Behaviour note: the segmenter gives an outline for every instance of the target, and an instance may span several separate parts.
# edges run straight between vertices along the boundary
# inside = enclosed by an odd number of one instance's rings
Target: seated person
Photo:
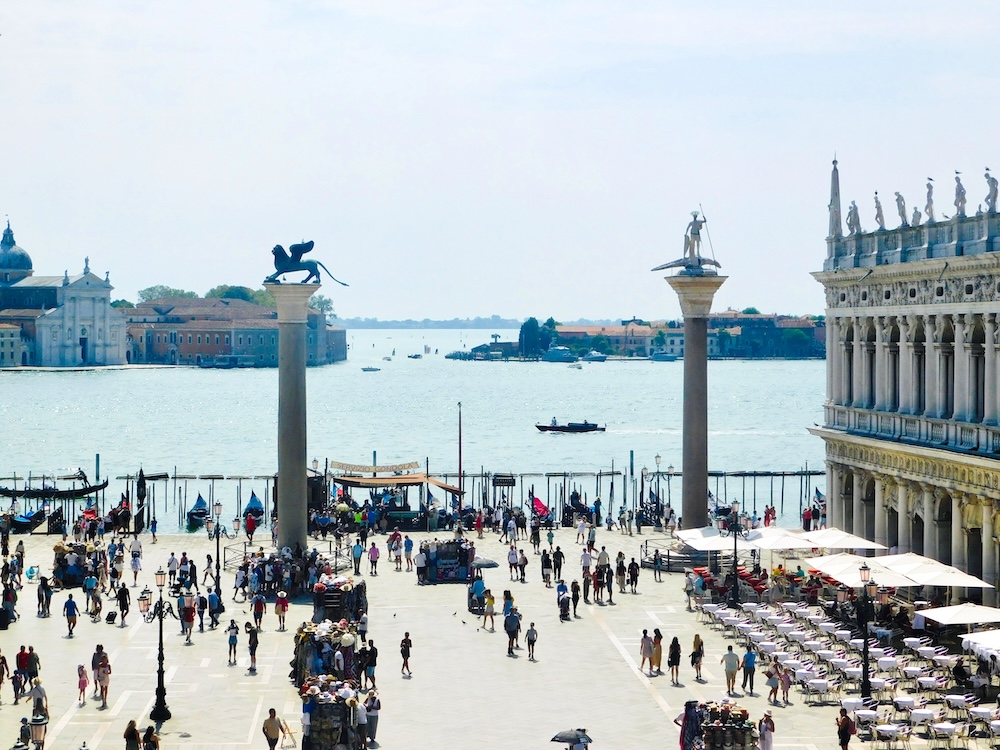
[[[804,579],[806,575],[801,565],[799,565],[794,573],[795,577],[800,579]]]
[[[964,687],[969,687],[971,683],[970,681],[971,675],[967,668],[964,665],[963,659],[959,658],[952,670],[952,675],[957,685]]]
[[[910,628],[910,622],[906,607],[900,607],[893,619],[893,626],[906,630]]]

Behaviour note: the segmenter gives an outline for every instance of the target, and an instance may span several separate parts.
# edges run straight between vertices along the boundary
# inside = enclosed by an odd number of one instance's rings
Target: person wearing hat
[[[773,746],[773,734],[775,729],[772,711],[768,708],[758,723],[758,728],[760,737],[759,742],[759,750],[772,750]]]
[[[368,691],[364,705],[367,713],[367,734],[369,742],[375,742],[378,723],[379,712],[381,707],[378,691],[374,688]]]
[[[277,598],[275,604],[275,614],[277,615],[279,623],[279,631],[286,631],[285,622],[286,613],[289,607],[289,602],[287,596],[287,592],[283,591],[279,591],[277,594]]]

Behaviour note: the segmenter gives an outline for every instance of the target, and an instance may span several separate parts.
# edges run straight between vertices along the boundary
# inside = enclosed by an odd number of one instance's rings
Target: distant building
[[[26,359],[20,326],[8,323],[0,323],[0,367],[14,367],[22,365]]]
[[[126,329],[124,316],[110,305],[112,287],[106,275],[103,280],[89,271],[89,259],[85,259],[83,273],[71,276],[66,271],[63,276],[35,276],[30,255],[16,244],[9,222],[0,239],[0,324],[17,326],[21,337],[20,364],[28,365],[63,367],[70,366],[119,365],[126,362]]]
[[[129,311],[129,361],[139,363],[265,367],[273,367],[278,365],[278,325],[276,309],[237,299],[165,298],[142,303]],[[325,314],[312,309],[307,319],[307,364],[320,365],[346,359],[346,333],[344,329],[327,325]]]

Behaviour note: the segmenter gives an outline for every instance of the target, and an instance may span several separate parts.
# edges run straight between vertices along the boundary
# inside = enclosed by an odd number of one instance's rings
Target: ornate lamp
[[[154,574],[155,584],[161,591],[166,584],[167,576],[166,572],[160,567]]]
[[[44,716],[40,715],[34,715],[29,723],[30,729],[31,740],[35,745],[37,750],[41,750],[44,747],[47,730],[48,719]]]
[[[215,526],[215,522],[213,518],[210,517],[205,520],[205,527],[209,537],[213,536]]]
[[[836,600],[838,604],[844,604],[848,601],[849,595],[849,591],[847,587],[842,585],[836,590]]]
[[[240,528],[241,520],[239,517],[235,517],[233,521],[233,526],[234,532],[238,532]]]
[[[213,507],[215,519],[220,519],[222,514],[223,509],[223,505],[220,501],[216,501]]]
[[[144,616],[149,612],[151,604],[151,591],[146,587],[140,594],[138,598],[138,602],[141,614]]]

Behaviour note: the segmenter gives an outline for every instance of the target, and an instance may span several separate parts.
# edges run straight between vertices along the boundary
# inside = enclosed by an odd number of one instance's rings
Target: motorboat
[[[555,346],[548,349],[542,356],[542,360],[546,362],[568,363],[577,362],[578,357],[574,354],[565,346]]]
[[[595,350],[591,350],[585,356],[581,357],[584,362],[605,362],[608,355],[602,353]]]
[[[579,370],[582,369],[582,364],[578,362],[577,362],[567,365],[571,369],[575,369]]]
[[[649,356],[650,361],[657,362],[670,362],[677,361],[678,357],[676,355],[670,354],[661,350],[659,351],[655,351]]]
[[[572,433],[595,432],[604,432],[607,428],[587,421],[579,423],[571,422],[561,425],[554,420],[549,424],[536,424],[536,428],[542,432],[555,432]]]
[[[364,372],[379,372],[381,368],[371,366],[367,366],[362,368],[363,373]]]
[[[419,354],[412,354],[406,356],[410,359],[422,359],[423,355],[418,353]]]

